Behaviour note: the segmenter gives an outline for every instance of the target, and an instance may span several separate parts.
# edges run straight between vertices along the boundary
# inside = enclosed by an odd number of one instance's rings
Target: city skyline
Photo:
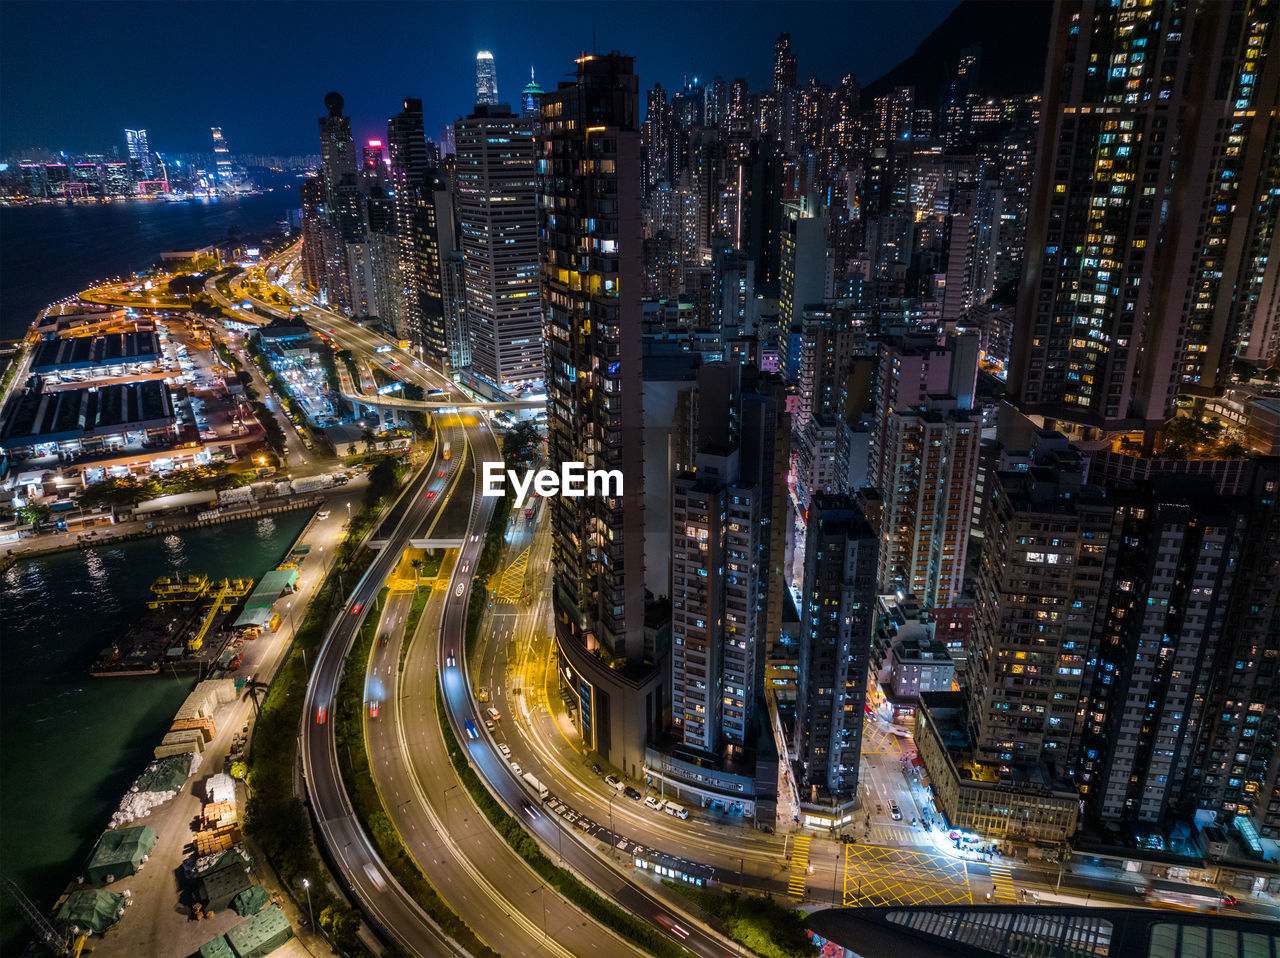
[[[50,954],[70,953],[88,926],[98,955],[267,953],[296,935],[307,950],[354,952],[370,930],[406,953],[713,956],[742,948],[780,958],[1174,952],[1232,957],[1280,945],[1280,6],[1280,0],[965,0],[879,78],[819,66],[858,47],[836,41],[808,60],[816,26],[835,33],[871,5],[479,7],[494,23],[463,44],[477,8],[405,7],[367,70],[364,33],[389,7],[298,4],[291,37],[307,61],[279,94],[241,75],[247,126],[283,135],[305,121],[311,161],[265,164],[232,120],[199,127],[214,152],[171,158],[149,116],[129,116],[125,162],[94,156],[0,166],[6,258],[17,230],[61,295],[0,350],[0,608],[8,679],[77,643],[69,606],[100,605],[104,625],[80,654],[98,683],[165,684],[178,708],[105,734],[154,757],[121,801],[70,827],[84,845],[111,815],[86,863],[68,849],[42,864],[27,849],[48,821],[22,790],[73,796],[65,748],[89,754],[87,705],[75,696],[5,714],[3,762],[5,815],[0,909],[16,908]],[[38,229],[54,222],[68,239],[108,222],[122,247],[153,225],[279,203],[282,220],[184,232],[137,257],[78,291]],[[927,27],[931,5],[901,5],[870,30],[886,50]],[[642,69],[655,35],[668,40],[664,62],[721,44],[697,78]],[[502,31],[521,24],[554,64],[504,60]],[[396,72],[429,63],[449,78],[424,91],[388,91]],[[604,12],[633,35],[562,50]],[[441,15],[428,50],[400,56],[422,13]],[[157,570],[120,574],[153,536]],[[28,735],[44,742],[16,767],[5,753]],[[253,547],[294,512],[290,542]],[[85,591],[54,586],[59,563],[78,570]],[[281,13],[272,7],[242,33],[256,39]]]
[[[302,17],[296,4],[189,4],[167,9],[165,19],[148,16],[152,5],[73,3],[62,9],[76,12],[59,34],[60,68],[50,73],[41,46],[20,41],[41,32],[45,8],[39,3],[8,4],[9,25],[0,41],[0,110],[7,119],[0,136],[0,156],[35,148],[97,154],[122,141],[124,128],[147,127],[153,149],[163,153],[208,152],[210,126],[220,126],[238,152],[261,154],[315,153],[308,117],[319,87],[343,91],[357,142],[385,133],[385,121],[403,96],[423,97],[427,134],[434,140],[442,126],[468,114],[475,103],[475,56],[481,49],[493,52],[500,101],[519,111],[521,91],[533,66],[545,91],[567,78],[564,64],[585,49],[626,49],[636,56],[642,87],[678,88],[685,76],[744,76],[754,89],[772,83],[772,35],[781,29],[793,31],[802,82],[815,73],[828,84],[851,72],[867,83],[895,66],[957,6],[958,0],[928,0],[912,5],[888,2],[761,5],[749,20],[736,15],[731,3],[615,5],[593,25],[576,3],[544,5],[535,17],[523,3],[371,5],[352,23],[334,24],[326,17]],[[164,82],[144,93],[101,67],[105,52],[135,45],[149,48],[149,69]],[[308,51],[346,44],[348,62],[314,73]],[[678,42],[672,43],[666,29],[673,16],[688,23]],[[254,27],[246,32],[236,16],[210,17],[253,9]],[[847,43],[826,42],[833,21],[843,27]],[[570,19],[581,27],[567,32],[560,26]],[[280,34],[292,38],[281,53]]]

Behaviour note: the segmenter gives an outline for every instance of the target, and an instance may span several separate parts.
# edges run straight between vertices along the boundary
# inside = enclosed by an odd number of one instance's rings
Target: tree
[[[375,442],[375,433],[368,427],[363,427],[361,433],[361,440],[365,443],[366,453],[372,453]]]
[[[35,526],[38,526],[48,520],[51,514],[51,510],[48,506],[41,504],[30,504],[22,507],[18,510],[17,514],[21,522]]]
[[[349,457],[353,457],[357,455],[358,451],[356,444],[352,443],[347,446],[346,455]]]

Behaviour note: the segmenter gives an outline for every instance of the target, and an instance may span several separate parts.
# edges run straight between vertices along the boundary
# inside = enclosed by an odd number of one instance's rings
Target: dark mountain
[[[863,89],[865,100],[888,93],[896,86],[911,85],[916,87],[916,104],[923,106],[934,104],[949,81],[961,53],[974,45],[980,48],[980,66],[977,90],[984,96],[1003,97],[1037,92],[1042,89],[1052,9],[1051,0],[964,0],[933,32],[922,41],[912,55]]]

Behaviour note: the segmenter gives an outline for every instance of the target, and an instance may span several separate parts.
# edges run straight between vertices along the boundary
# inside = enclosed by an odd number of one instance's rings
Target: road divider
[[[536,840],[495,799],[471,767],[449,724],[438,679],[436,684],[437,714],[451,763],[472,799],[494,828],[546,883],[594,919],[658,958],[679,958],[687,953],[639,918],[598,894],[567,870],[557,866],[543,854]]]
[[[380,626],[380,614],[389,591],[384,587],[378,598],[376,607],[365,619],[355,644],[347,656],[336,703],[336,738],[338,762],[343,782],[358,821],[373,843],[381,860],[402,887],[442,931],[476,958],[500,958],[443,899],[415,862],[389,815],[372,777],[369,762],[364,717],[364,692],[369,662]]]

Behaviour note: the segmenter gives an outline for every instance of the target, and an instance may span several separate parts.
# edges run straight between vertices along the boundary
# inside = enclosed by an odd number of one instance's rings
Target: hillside
[[[901,85],[916,86],[916,102],[922,106],[936,102],[962,51],[976,44],[982,49],[978,88],[982,94],[999,97],[1036,92],[1042,87],[1052,8],[1051,0],[964,0],[917,48],[914,53],[883,76],[864,87],[864,103]]]

